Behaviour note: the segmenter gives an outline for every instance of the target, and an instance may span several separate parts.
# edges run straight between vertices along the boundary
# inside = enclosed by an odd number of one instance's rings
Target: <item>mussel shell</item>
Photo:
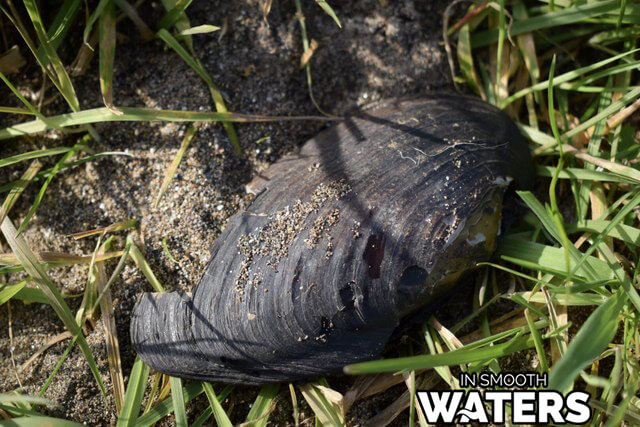
[[[499,229],[502,196],[511,182],[522,189],[531,186],[534,174],[528,147],[509,118],[497,109],[476,99],[455,95],[440,95],[425,99],[382,102],[375,108],[352,117],[308,140],[299,153],[282,159],[269,168],[264,186],[247,209],[231,218],[212,248],[212,259],[192,296],[183,293],[145,294],[135,306],[131,327],[132,342],[140,357],[156,370],[178,377],[246,384],[302,380],[338,371],[346,364],[377,358],[402,318],[428,304],[451,287],[460,274],[489,259],[494,250]]]

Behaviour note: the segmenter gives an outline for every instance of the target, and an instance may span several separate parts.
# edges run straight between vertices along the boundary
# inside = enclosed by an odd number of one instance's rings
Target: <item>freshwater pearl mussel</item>
[[[503,196],[509,188],[530,188],[534,174],[528,147],[509,118],[497,109],[477,99],[456,95],[436,95],[421,99],[385,101],[326,130],[304,144],[299,153],[282,158],[266,171],[264,182],[247,209],[233,216],[211,249],[212,257],[200,282],[191,293],[145,293],[136,304],[131,325],[131,339],[139,356],[155,370],[179,377],[231,383],[255,384],[303,380],[341,371],[342,366],[379,357],[390,337],[408,316],[414,316],[449,291],[461,275],[492,256],[500,229]]]

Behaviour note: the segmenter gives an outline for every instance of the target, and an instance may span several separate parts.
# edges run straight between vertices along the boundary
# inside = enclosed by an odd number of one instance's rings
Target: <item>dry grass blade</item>
[[[94,49],[98,42],[99,32],[97,29],[94,29],[89,38],[86,42],[82,44],[71,66],[71,74],[74,76],[79,76],[84,74],[88,68],[94,53]]]
[[[26,361],[20,366],[20,371],[22,372],[26,370],[35,360],[47,350],[51,347],[63,341],[72,337],[72,335],[68,330],[55,336],[50,339],[41,347]]]
[[[476,6],[469,10],[465,16],[463,17],[450,28],[448,29],[447,34],[452,35],[458,31],[464,26],[475,20],[479,15],[492,5],[491,3],[485,3]],[[447,14],[447,12],[444,13]]]
[[[315,51],[318,47],[318,43],[315,39],[311,39],[308,49],[306,49],[301,57],[300,62],[300,68],[303,68],[309,64],[309,62]]]
[[[260,0],[260,4],[264,19],[267,23],[267,19],[272,7],[273,0]]]
[[[346,413],[350,409],[353,404],[357,401],[373,395],[381,393],[394,386],[403,382],[404,378],[400,375],[394,374],[376,374],[357,377],[354,383],[344,395],[343,403]]]
[[[303,396],[316,415],[317,419],[322,425],[339,426],[344,425],[344,416],[342,403],[343,399],[342,395],[336,391],[328,388],[319,384],[310,383],[300,386],[300,390]]]
[[[145,41],[152,40],[155,36],[153,32],[145,22],[141,18],[137,12],[136,8],[134,7],[125,0],[112,0],[124,13],[134,24]]]
[[[114,308],[112,298],[108,287],[104,262],[96,262],[95,266],[96,272],[95,276],[96,284],[96,288],[100,295],[99,300],[100,310],[102,318],[102,322],[105,333],[105,338],[109,368],[112,382],[115,403],[117,414],[119,415],[123,406],[125,391],[124,383],[117,331],[114,315]],[[107,248],[107,243],[100,248],[98,255],[105,255]]]
[[[330,118],[339,118],[324,111],[316,100],[313,91],[313,85],[310,60],[314,52],[317,48],[317,43],[315,40],[309,41],[306,28],[306,20],[303,13],[301,2],[300,0],[295,0],[296,10],[296,17],[298,21],[301,33],[301,36],[303,44],[303,54],[300,63],[300,67],[305,69],[309,96],[316,109],[322,114]]]
[[[22,56],[19,47],[15,45],[6,52],[0,56],[0,72],[7,74],[16,73],[27,63]]]
[[[87,343],[69,308],[58,290],[46,273],[44,268],[38,261],[26,242],[22,237],[17,236],[17,231],[9,218],[5,216],[0,227],[10,247],[26,271],[34,280],[38,285],[41,290],[48,298],[50,304],[63,322],[68,330],[73,334],[81,348],[97,383],[103,395],[106,395],[106,390],[96,364],[95,360]]]
[[[455,334],[448,329],[443,325],[433,316],[431,316],[428,321],[429,323],[446,343],[450,350],[461,348],[464,346],[460,340],[455,336]]]
[[[89,255],[83,256],[69,254],[57,252],[41,252],[36,255],[37,262],[42,262],[51,265],[59,266],[81,264],[90,264],[92,260],[93,256]],[[13,266],[21,265],[22,264],[19,258],[15,254],[9,253],[2,253],[0,256],[0,265]],[[115,251],[96,256],[95,260],[99,262],[118,257],[122,255],[122,251]]]
[[[94,304],[97,292],[96,288],[95,271],[94,267],[96,258],[102,241],[103,235],[101,235],[96,244],[95,249],[92,255],[88,270],[88,279],[83,292],[83,298],[75,317],[78,325],[82,327],[87,319],[93,320],[93,313],[92,308]]]
[[[298,400],[297,399],[295,388],[291,382],[289,385],[289,389],[291,398],[291,402],[293,411],[292,415],[294,420],[294,426],[298,427],[300,423],[299,416]]]
[[[122,221],[112,224],[108,226],[71,234],[67,235],[77,240],[80,239],[98,234],[109,233],[131,229],[136,227],[139,222],[135,219],[131,219]]]
[[[153,204],[154,209],[157,207],[162,196],[169,186],[188,147],[197,132],[196,125],[189,127],[186,131],[180,147],[166,173],[157,196]]]
[[[368,420],[364,424],[365,427],[383,427],[389,424],[403,411],[410,406],[411,400],[411,394],[409,390],[407,390],[397,399],[390,405]],[[429,373],[419,380],[417,385],[417,389],[424,390],[432,388],[439,382],[439,377],[433,373]]]
[[[575,157],[615,173],[631,179],[639,183],[640,183],[640,171],[628,166],[625,166],[618,163],[596,157],[581,151],[570,145],[564,144],[562,147],[565,152],[574,156]]]
[[[104,286],[101,290],[97,298],[94,303],[94,305],[91,310],[94,311],[105,295],[118,278],[124,267],[130,251],[131,245],[130,243],[127,243],[118,263],[111,276]]]
[[[42,166],[42,164],[37,160],[32,163],[22,176],[18,184],[13,187],[0,208],[0,223],[2,223],[22,192],[33,179]]]

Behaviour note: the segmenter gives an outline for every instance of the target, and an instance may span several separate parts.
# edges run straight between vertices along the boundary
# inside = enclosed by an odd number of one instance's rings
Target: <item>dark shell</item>
[[[491,258],[499,228],[503,193],[513,179],[518,187],[530,187],[534,173],[528,149],[514,124],[502,112],[476,99],[452,95],[441,95],[426,99],[387,102],[340,123],[307,142],[298,154],[284,158],[268,169],[265,184],[247,210],[235,215],[212,247],[212,258],[192,297],[183,293],[145,294],[134,309],[131,330],[132,342],[140,357],[154,369],[178,377],[247,384],[300,380],[339,371],[344,365],[378,357],[402,318],[425,306],[451,287],[460,274]]]

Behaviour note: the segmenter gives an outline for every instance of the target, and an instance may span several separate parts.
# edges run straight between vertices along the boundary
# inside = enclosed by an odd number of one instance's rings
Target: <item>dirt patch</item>
[[[308,121],[237,125],[237,131],[247,158],[236,158],[221,125],[203,125],[189,148],[172,184],[156,209],[151,208],[165,172],[180,144],[186,125],[168,123],[110,123],[96,126],[103,139],[90,145],[94,151],[126,151],[130,156],[111,156],[65,172],[53,181],[35,219],[24,235],[34,250],[89,254],[94,250],[95,239],[75,241],[66,235],[136,217],[140,222],[139,241],[152,268],[167,290],[190,290],[198,281],[209,257],[208,249],[232,215],[251,201],[244,188],[251,178],[326,126],[321,122]],[[336,1],[331,2],[343,25],[342,30],[311,1],[303,2],[309,36],[320,44],[313,58],[314,93],[321,107],[332,114],[344,114],[377,99],[419,95],[452,88],[441,40],[441,15],[448,1]],[[256,2],[196,2],[187,10],[193,25],[228,23],[228,32],[218,41],[218,34],[194,37],[196,52],[226,97],[230,111],[276,115],[318,114],[309,99],[304,71],[300,70],[301,40],[293,2],[275,2],[266,23]],[[208,111],[213,108],[207,87],[189,67],[157,40],[145,44],[126,19],[118,26],[119,38],[115,66],[114,98],[116,105],[185,110]],[[62,404],[49,413],[92,425],[105,425],[114,422],[112,399],[104,403],[81,353],[75,348],[44,396]],[[12,351],[18,366],[64,328],[48,305],[11,302],[13,342],[9,338],[7,306],[0,307],[0,360],[10,361]],[[135,359],[129,344],[129,321],[136,296],[151,289],[139,271],[129,264],[112,290],[125,379]],[[68,340],[53,346],[18,376],[27,393],[36,394],[68,345]],[[83,109],[101,106],[96,58],[89,73],[74,80]],[[51,278],[67,293],[80,294],[87,280],[87,266],[50,269]],[[356,405],[350,416],[350,424],[358,425],[403,391],[399,388]],[[3,156],[31,149],[71,144],[72,140],[35,137],[3,144]],[[102,328],[100,324],[87,336],[106,384],[110,386]],[[233,393],[232,421],[243,421],[256,389]],[[40,70],[31,64],[15,84],[27,94],[42,84]],[[14,389],[19,385],[11,362],[0,364],[0,393]],[[27,191],[11,214],[15,222],[22,220],[38,190],[34,187]],[[275,420],[280,424],[293,422],[287,405],[288,392],[283,387]],[[148,2],[139,11],[148,23],[157,22],[163,11],[158,2]],[[0,185],[18,178],[26,165],[0,171]],[[45,108],[48,115],[67,111],[59,98]],[[175,263],[163,253],[161,239],[166,238]],[[77,27],[69,45],[79,47],[81,30]],[[75,49],[60,52],[68,65],[74,57]],[[16,100],[3,93],[2,105],[16,105]],[[67,299],[72,308],[77,308],[81,298]],[[123,247],[121,239],[114,246]]]

